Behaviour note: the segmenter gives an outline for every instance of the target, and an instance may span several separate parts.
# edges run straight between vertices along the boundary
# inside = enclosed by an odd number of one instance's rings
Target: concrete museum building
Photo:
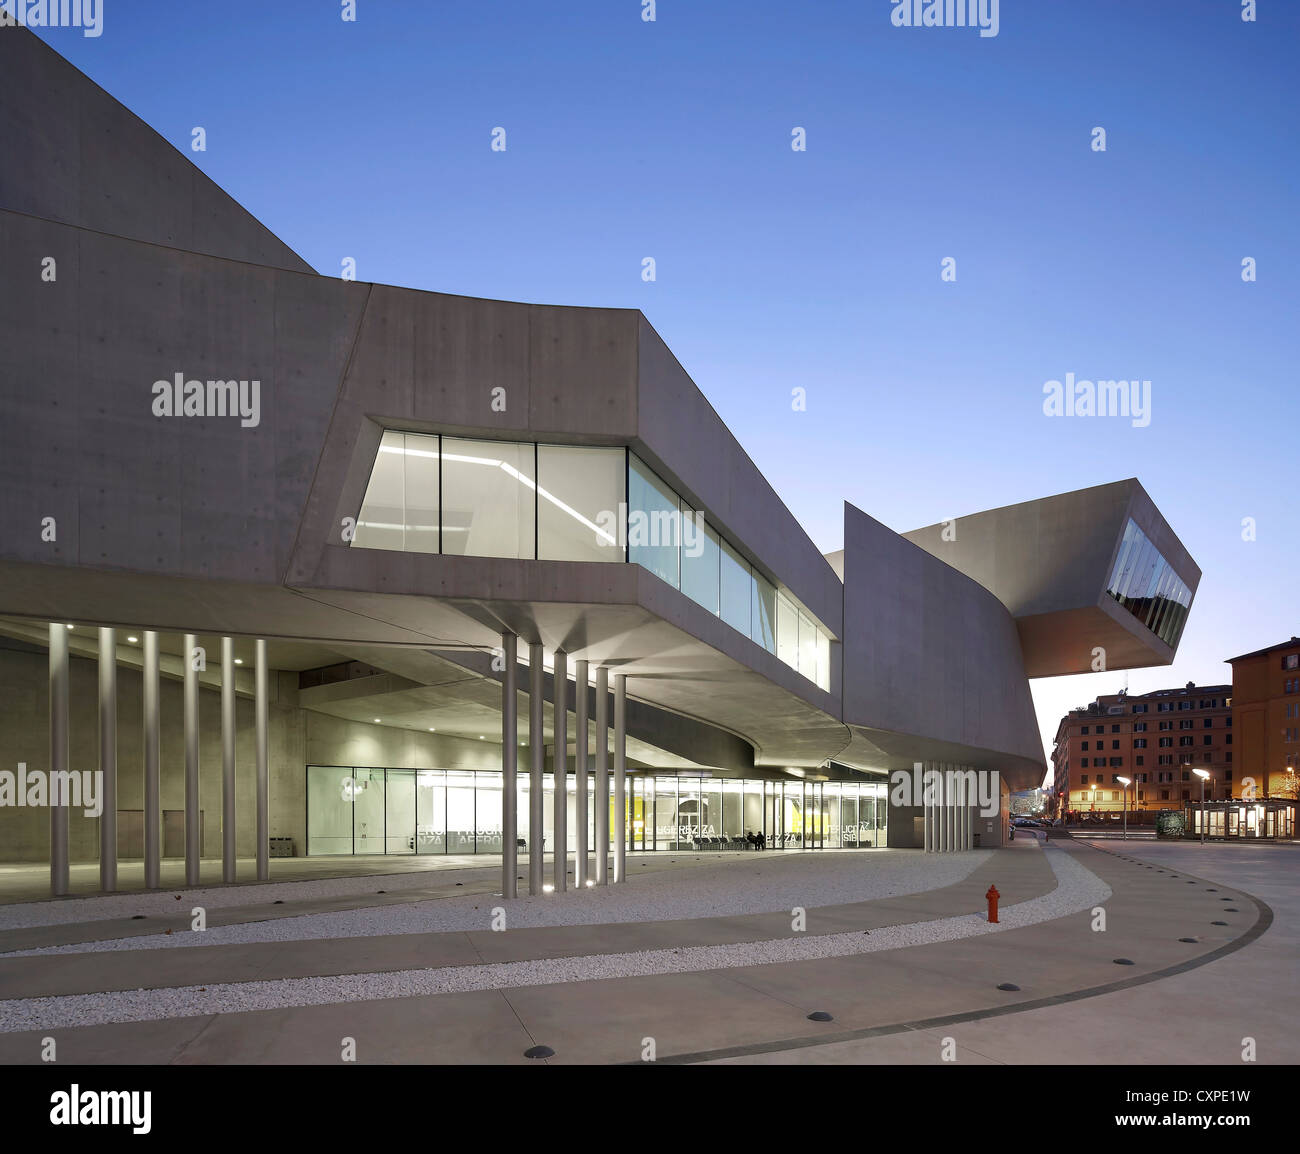
[[[623,880],[627,852],[740,847],[761,831],[769,848],[960,847],[1001,844],[1006,791],[1038,786],[1046,770],[1027,679],[1089,671],[1101,649],[1109,670],[1171,663],[1201,573],[1136,479],[982,513],[901,535],[846,503],[842,551],[820,553],[640,311],[501,302],[340,280],[318,274],[170,145],[26,29],[0,30],[0,471],[0,752],[0,862],[49,862],[53,893],[67,892],[70,863],[99,861],[101,888],[116,888],[118,860],[143,859],[145,884],[158,885],[161,858],[185,858],[187,884],[198,884],[200,859],[222,858],[225,880],[268,876],[268,855],[500,855],[507,896],[526,857],[528,889]],[[1004,802],[996,817],[916,794],[891,805],[889,774],[923,765],[996,772]],[[86,795],[42,799],[32,785],[86,778]]]

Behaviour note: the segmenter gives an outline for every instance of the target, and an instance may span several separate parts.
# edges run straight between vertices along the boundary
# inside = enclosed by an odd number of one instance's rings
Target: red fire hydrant
[[[998,923],[998,906],[999,894],[995,885],[991,885],[985,896],[988,902],[988,923]]]

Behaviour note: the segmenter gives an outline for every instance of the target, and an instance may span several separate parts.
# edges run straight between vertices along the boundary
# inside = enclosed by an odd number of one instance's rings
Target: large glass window
[[[352,854],[353,847],[352,771],[350,767],[313,767],[308,768],[307,783],[307,802],[309,822],[307,853],[311,855]]]
[[[719,534],[701,518],[697,524],[691,517],[690,511],[682,506],[684,538],[682,553],[682,592],[715,615],[720,613],[720,571],[722,544]]]
[[[472,556],[554,560],[627,561],[637,562],[825,689],[829,688],[829,638],[812,617],[775,589],[699,512],[688,509],[675,491],[639,458],[622,448],[504,442],[390,431],[383,434],[352,541],[357,547]],[[1123,605],[1132,603],[1133,563],[1146,539],[1131,525],[1111,588]],[[1172,614],[1157,615],[1155,601],[1163,611],[1165,597],[1154,590],[1173,586],[1165,572],[1146,569],[1142,578],[1152,586],[1144,616],[1161,636],[1182,627]],[[626,525],[620,526],[620,508],[626,512]]]
[[[628,475],[628,557],[676,588],[680,587],[680,548],[681,542],[679,496],[638,458],[630,454]]]
[[[405,550],[413,552],[438,553],[440,549],[440,462],[439,437],[430,435],[406,434],[402,459],[403,463],[405,511],[403,519],[405,527]]]
[[[414,854],[416,850],[416,792],[415,771],[395,769],[386,771],[385,854]]]
[[[722,544],[721,569],[721,615],[724,621],[746,635],[750,635],[751,611],[751,580],[750,567],[743,557],[724,540]]]
[[[799,614],[793,603],[779,592],[777,598],[777,655],[779,659],[794,668],[798,668]]]
[[[622,448],[540,445],[537,449],[537,495],[538,555],[539,559],[602,561],[623,561],[623,550],[618,534],[618,512],[624,500],[626,453]]]
[[[485,557],[534,558],[535,554],[535,447],[530,443],[495,442],[444,437],[442,441],[443,463],[443,510],[442,535],[443,553]]]

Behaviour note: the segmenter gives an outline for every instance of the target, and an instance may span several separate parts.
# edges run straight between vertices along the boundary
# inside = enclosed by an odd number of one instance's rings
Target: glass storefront
[[[769,849],[878,848],[886,846],[886,783],[737,780],[636,772],[627,775],[626,808],[629,847],[633,852],[746,848],[746,835],[762,833]],[[307,855],[500,853],[502,849],[500,773],[360,767],[307,766]],[[527,851],[530,782],[520,774],[517,799],[521,850]],[[549,773],[544,790],[544,852],[553,852],[554,791]],[[576,779],[568,775],[568,852],[575,852],[577,836]],[[587,845],[594,843],[594,789],[588,799]]]

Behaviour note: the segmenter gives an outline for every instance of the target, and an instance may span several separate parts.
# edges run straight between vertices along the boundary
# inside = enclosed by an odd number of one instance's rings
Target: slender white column
[[[919,775],[922,800],[923,814],[923,828],[924,832],[923,843],[925,852],[930,853],[934,852],[934,815],[925,776],[926,766],[922,763],[914,766],[914,774]]]
[[[576,777],[575,816],[577,824],[575,831],[576,860],[575,865],[575,886],[580,889],[586,886],[589,873],[588,848],[588,765],[589,745],[588,722],[588,661],[580,660],[575,663],[575,769]]]
[[[157,889],[160,885],[160,812],[159,743],[160,732],[159,711],[159,648],[157,631],[145,631],[143,635],[143,735],[144,803],[144,871],[146,888]]]
[[[626,805],[626,676],[618,673],[615,677],[614,717],[614,804],[615,836],[614,883],[626,882],[627,819]]]
[[[608,770],[608,722],[609,712],[608,669],[599,666],[596,671],[595,703],[596,707],[595,728],[596,732],[594,824],[595,880],[598,885],[608,885],[608,863],[610,843],[610,804]]]
[[[195,654],[198,639],[192,634],[185,634],[183,640],[183,720],[185,775],[185,876],[187,885],[193,887],[199,885],[201,850],[198,708],[199,696]]]
[[[553,882],[555,893],[564,892],[567,888],[568,839],[567,834],[567,788],[568,696],[567,652],[557,651],[554,658],[553,697],[553,828],[555,843],[553,862]]]
[[[502,646],[504,663],[502,693],[502,831],[503,840],[502,893],[503,898],[517,898],[517,839],[518,835],[517,790],[517,636],[511,632],[502,632]]]
[[[529,644],[529,724],[530,780],[528,852],[529,856],[529,893],[534,896],[542,894],[544,875],[544,695],[544,655],[542,644]]]
[[[268,674],[266,641],[260,638],[255,641],[255,727],[257,800],[256,804],[257,844],[256,848],[257,878],[260,882],[269,879],[269,781],[268,748]]]
[[[223,858],[222,873],[224,883],[233,883],[236,879],[236,838],[235,757],[236,739],[235,678],[232,637],[222,637],[221,642],[221,729],[222,751],[222,849]]]
[[[951,853],[955,850],[954,837],[955,799],[956,784],[954,777],[954,766],[948,763],[945,767],[945,804],[944,817],[945,851]]]
[[[101,777],[100,856],[100,887],[105,893],[117,890],[117,694],[115,629],[100,627],[98,643],[99,733],[99,768]]]
[[[69,830],[69,814],[67,793],[69,750],[69,657],[66,625],[60,623],[49,623],[48,677],[49,687],[49,755],[50,787],[48,800],[50,807],[50,881],[52,896],[68,894],[70,882],[68,834]]]

